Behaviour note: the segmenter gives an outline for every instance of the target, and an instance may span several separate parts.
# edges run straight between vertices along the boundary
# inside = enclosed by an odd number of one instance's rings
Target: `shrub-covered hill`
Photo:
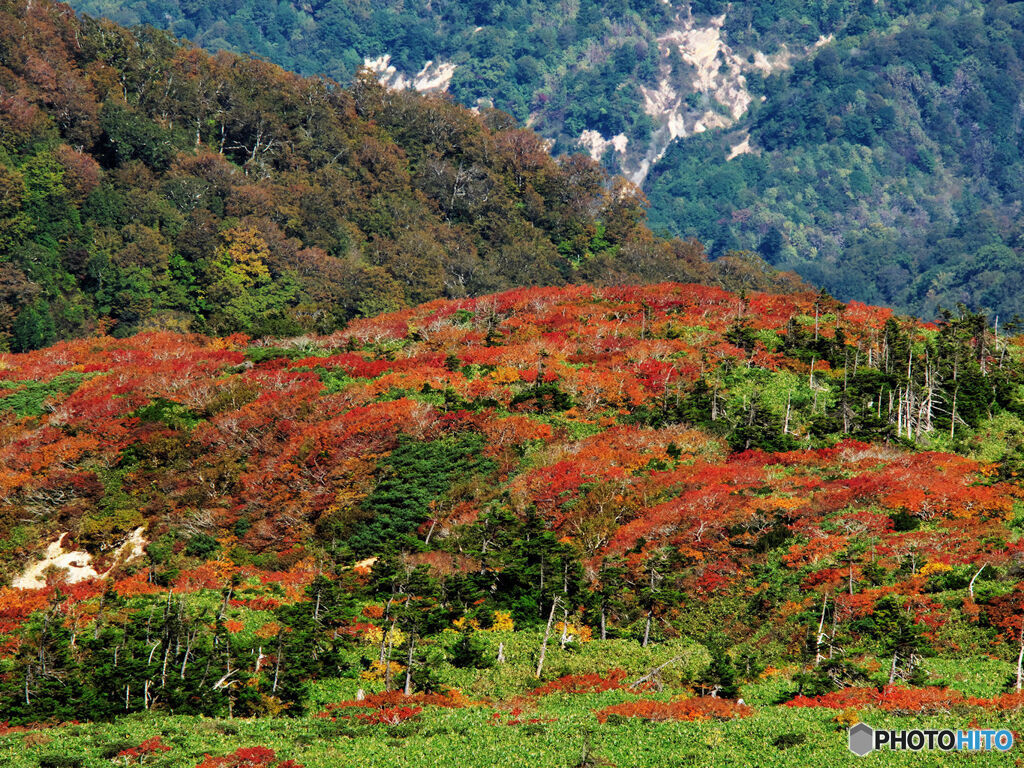
[[[643,224],[642,195],[581,156],[554,161],[539,138],[493,110],[478,116],[444,98],[388,92],[367,78],[347,90],[328,80],[301,78],[265,63],[225,54],[212,56],[151,29],[131,32],[104,21],[78,18],[63,4],[6,0],[0,3],[0,349],[26,350],[100,329],[121,336],[145,329],[282,335],[336,330],[348,319],[442,297],[473,295],[520,285],[681,279],[736,287],[796,284],[748,257],[709,265],[699,244],[655,239]]]
[[[1017,480],[1022,436],[1019,339],[996,335],[971,314],[926,325],[859,304],[842,305],[819,293],[739,296],[700,285],[663,284],[646,288],[531,288],[475,299],[440,301],[351,324],[334,335],[265,342],[163,332],[68,341],[33,353],[0,355],[0,554],[6,587],[0,590],[0,701],[12,722],[107,718],[151,708],[169,713],[268,715],[314,712],[360,685],[430,692],[453,686],[493,702],[568,672],[608,674],[616,666],[638,676],[678,656],[687,661],[661,681],[767,704],[802,695],[795,704],[929,711],[962,697],[1000,694],[1019,650],[1022,490]],[[628,697],[616,715],[676,719],[745,715],[746,710],[696,702],[664,711]],[[930,689],[916,698],[865,688],[812,700],[842,687],[891,684],[950,685],[962,693]],[[416,717],[417,699],[382,704],[384,723]],[[989,676],[984,683],[965,683],[964,668]],[[974,703],[963,707],[1017,706],[1012,699]],[[958,666],[983,653],[992,656],[979,667]]]

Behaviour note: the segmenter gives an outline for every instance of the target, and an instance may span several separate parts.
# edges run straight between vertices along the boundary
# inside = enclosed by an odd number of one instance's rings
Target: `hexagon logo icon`
[[[848,735],[848,746],[850,751],[859,756],[865,756],[873,750],[874,734],[873,728],[864,723],[859,723],[849,728]]]

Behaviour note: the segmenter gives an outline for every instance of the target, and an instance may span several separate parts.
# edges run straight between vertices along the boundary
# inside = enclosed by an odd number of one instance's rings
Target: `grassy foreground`
[[[722,722],[651,723],[634,718],[620,724],[598,724],[590,710],[622,698],[612,694],[545,697],[532,717],[555,721],[509,726],[493,721],[491,707],[426,711],[418,721],[393,727],[375,726],[354,737],[350,726],[322,718],[231,720],[175,716],[132,716],[107,724],[74,725],[0,736],[0,764],[14,768],[78,765],[89,768],[125,763],[116,753],[158,734],[172,750],[147,761],[147,765],[190,768],[203,760],[204,754],[227,755],[240,746],[258,744],[311,768],[451,765],[468,768],[500,766],[532,768],[611,764],[622,767],[703,766],[765,766],[914,765],[1011,766],[1019,746],[1007,753],[876,753],[860,759],[846,751],[846,727],[837,723],[834,711],[766,708],[745,719]],[[1021,715],[1009,717],[866,717],[875,727],[1021,727]]]

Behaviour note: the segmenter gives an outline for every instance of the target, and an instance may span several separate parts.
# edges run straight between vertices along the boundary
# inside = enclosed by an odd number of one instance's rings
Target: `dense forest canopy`
[[[1024,301],[1010,276],[1024,264],[1019,218],[1024,163],[1021,124],[1024,17],[1019,3],[972,0],[822,0],[818,2],[598,2],[561,3],[363,2],[344,0],[304,3],[77,0],[76,8],[128,24],[143,23],[173,30],[211,48],[255,53],[300,72],[326,72],[347,83],[364,60],[388,55],[393,66],[412,78],[428,61],[454,64],[448,89],[462,104],[492,103],[555,142],[555,153],[578,151],[585,130],[600,139],[586,146],[610,169],[637,173],[668,150],[644,181],[656,231],[698,238],[714,256],[738,249],[750,250],[844,299],[860,299],[929,317],[960,302],[1008,318],[1024,310]],[[608,142],[617,134],[628,141],[622,153]]]
[[[745,3],[727,12],[726,2],[706,0],[692,4],[659,0],[587,0],[555,3],[527,0],[500,3],[453,0],[391,0],[371,3],[360,0],[319,0],[310,3],[241,1],[235,2],[122,2],[118,0],[76,0],[72,5],[83,13],[106,17],[126,26],[145,24],[170,31],[210,49],[254,53],[300,74],[326,74],[344,83],[353,77],[366,60],[386,56],[398,70],[412,76],[430,62],[446,61],[457,65],[449,88],[458,101],[470,106],[486,100],[524,122],[533,114],[543,132],[568,147],[587,128],[610,136],[621,132],[641,141],[654,127],[650,117],[643,112],[640,86],[657,85],[661,63],[658,39],[689,8],[701,19],[726,13],[725,30],[735,45],[775,52],[781,44],[806,45],[835,32],[858,7],[847,0],[822,0],[808,4]],[[886,6],[871,16],[891,19],[897,11]]]
[[[129,32],[108,22],[78,18],[65,6],[47,2],[2,2],[0,17],[0,348],[31,349],[98,329],[123,335],[145,328],[284,334],[335,330],[347,320],[442,296],[464,296],[517,285],[681,279],[731,286],[796,285],[747,254],[709,264],[698,243],[657,239],[644,227],[643,195],[623,180],[614,181],[584,155],[552,160],[540,138],[495,110],[476,115],[444,98],[388,91],[366,76],[346,90],[329,80],[300,78],[267,63],[222,53],[214,57],[152,29]]]
[[[994,3],[956,5],[937,13],[912,17],[892,29],[863,29],[764,81],[765,103],[755,105],[741,126],[758,151],[728,159],[734,137],[710,133],[674,145],[656,168],[648,184],[655,227],[702,237],[712,253],[743,247],[755,250],[774,264],[790,268],[836,294],[935,317],[937,308],[963,302],[1008,318],[1024,310],[1016,275],[1024,262],[1019,216],[1024,187],[1024,144],[1021,127],[1024,92],[1024,12],[1020,4]]]

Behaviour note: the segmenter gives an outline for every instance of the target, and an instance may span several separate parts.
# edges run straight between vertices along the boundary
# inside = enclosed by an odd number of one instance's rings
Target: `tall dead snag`
[[[560,602],[560,598],[556,596],[553,599],[549,615],[543,640],[540,649],[538,664],[535,676],[539,679],[541,676],[545,659],[548,642],[550,638],[554,615],[557,608]]]

